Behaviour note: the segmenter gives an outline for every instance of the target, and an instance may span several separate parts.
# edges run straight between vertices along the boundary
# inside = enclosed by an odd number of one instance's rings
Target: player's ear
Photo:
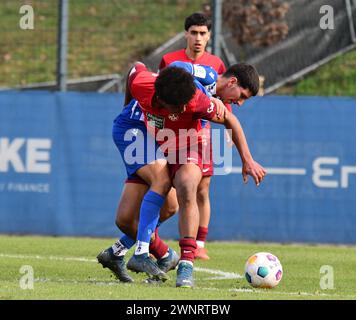
[[[234,85],[238,85],[239,83],[238,79],[236,77],[232,76],[231,78],[230,76],[229,83],[229,84],[233,86]]]
[[[208,42],[210,40],[211,36],[211,32],[209,30],[207,34],[208,38]]]

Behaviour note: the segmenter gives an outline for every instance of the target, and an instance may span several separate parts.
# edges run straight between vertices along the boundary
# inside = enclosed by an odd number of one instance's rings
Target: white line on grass
[[[71,257],[49,256],[31,255],[9,254],[0,253],[0,258],[27,259],[45,260],[62,261],[71,261],[84,262],[97,263],[97,259],[91,259],[83,257]],[[216,270],[196,267],[195,271],[218,275],[217,277],[212,277],[208,279],[213,280],[218,280],[233,279],[244,278],[240,275],[235,273],[229,272],[224,272],[220,270]],[[356,297],[355,295],[344,295],[319,293],[297,292],[286,292],[276,291],[272,290],[271,293],[279,295],[305,296],[322,297],[339,297],[355,299]],[[240,292],[243,293],[266,293],[266,290],[254,289],[242,288],[222,289],[210,287],[199,287],[199,290],[216,291]],[[58,279],[54,280],[47,278],[38,278],[34,280],[37,282],[64,282],[79,283],[83,281]],[[88,280],[97,285],[117,285],[122,283],[110,281],[98,281],[94,279]],[[84,282],[89,282],[87,280]]]
[[[213,277],[206,279],[209,280],[216,280],[235,279],[239,279],[244,277],[239,274],[231,272],[224,272],[220,270],[206,269],[207,268],[194,267],[194,270],[199,272],[203,272],[211,274],[220,275],[217,277]]]
[[[344,298],[355,299],[356,297],[355,295],[345,295],[333,294],[319,293],[297,292],[290,292],[276,291],[273,289],[257,289],[241,288],[223,289],[212,287],[199,287],[199,290],[216,291],[241,292],[239,293],[269,293],[279,295],[301,296],[323,297],[340,297]]]
[[[68,257],[50,256],[30,255],[9,254],[4,254],[0,253],[0,257],[8,258],[21,259],[29,259],[46,260],[65,261],[69,261],[88,262],[96,262],[98,261],[94,259],[90,259],[82,257]]]
[[[23,259],[31,259],[44,260],[65,261],[69,261],[86,262],[97,263],[97,259],[90,259],[83,257],[68,257],[50,256],[28,255],[10,254],[6,254],[0,253],[0,257],[6,258]],[[242,276],[236,273],[228,272],[224,272],[220,270],[216,270],[196,267],[194,270],[199,272],[210,273],[208,274],[218,275],[215,277],[211,277],[206,280],[219,280],[234,279],[243,278]]]

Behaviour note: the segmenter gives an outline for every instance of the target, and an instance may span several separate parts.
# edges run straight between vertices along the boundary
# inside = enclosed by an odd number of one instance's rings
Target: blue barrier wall
[[[234,151],[232,174],[213,177],[211,188],[212,215],[209,236],[210,240],[233,240],[356,243],[356,124],[356,100],[351,98],[281,97],[252,98],[243,107],[235,111],[243,126],[255,159],[268,168],[269,175],[258,189],[251,181],[246,185],[242,184],[239,155]],[[28,92],[1,92],[0,97],[0,233],[28,233],[58,235],[120,236],[114,223],[116,209],[125,177],[125,172],[118,152],[111,139],[112,120],[121,111],[123,96],[116,94]],[[161,237],[178,238],[177,216],[161,226]]]

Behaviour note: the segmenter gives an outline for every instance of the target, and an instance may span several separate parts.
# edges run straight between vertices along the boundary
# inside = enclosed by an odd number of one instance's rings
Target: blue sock
[[[135,243],[135,240],[132,239],[126,235],[124,235],[111,246],[111,248],[109,248],[109,252],[115,256],[120,257],[120,256],[124,256],[128,251]]]
[[[136,241],[126,235],[125,235],[120,238],[120,242],[128,249],[129,249],[134,245]]]
[[[160,221],[160,218],[157,223],[156,228],[158,228],[163,222]]]
[[[150,241],[151,235],[154,231],[157,225],[158,219],[159,221],[160,210],[164,203],[165,197],[153,191],[149,190],[144,197],[141,206],[140,213],[138,230],[137,235],[137,240],[142,242],[149,243]]]

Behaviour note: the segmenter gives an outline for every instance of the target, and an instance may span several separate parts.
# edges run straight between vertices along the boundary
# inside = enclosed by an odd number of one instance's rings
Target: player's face
[[[250,98],[252,94],[251,93],[249,89],[246,89],[242,87],[238,84],[237,78],[233,77],[231,77],[226,83],[225,87],[222,91],[220,95],[221,100],[225,103],[229,103],[230,104],[234,103],[238,106],[242,106],[242,105],[246,100]]]
[[[204,52],[208,42],[210,38],[210,33],[207,27],[208,26],[196,26],[192,25],[185,33],[185,35],[187,42],[188,49],[196,53]]]

